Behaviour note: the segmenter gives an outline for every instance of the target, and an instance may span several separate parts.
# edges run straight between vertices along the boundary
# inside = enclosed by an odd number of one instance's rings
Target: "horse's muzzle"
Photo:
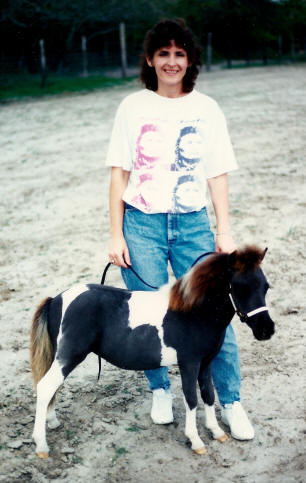
[[[265,315],[263,315],[259,314],[257,319],[251,327],[255,338],[258,340],[268,340],[272,337],[275,332],[275,325],[274,323],[268,314],[269,313],[265,313]]]

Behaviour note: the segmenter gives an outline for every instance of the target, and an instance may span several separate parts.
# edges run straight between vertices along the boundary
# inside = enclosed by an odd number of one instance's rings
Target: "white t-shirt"
[[[150,90],[145,89],[128,96],[122,101],[117,111],[107,155],[106,164],[113,167],[120,167],[130,172],[129,182],[123,196],[124,201],[146,213],[182,213],[198,211],[206,205],[206,179],[217,176],[237,168],[237,164],[235,159],[224,116],[217,103],[209,97],[194,90],[187,95],[177,98],[169,98],[161,96]]]

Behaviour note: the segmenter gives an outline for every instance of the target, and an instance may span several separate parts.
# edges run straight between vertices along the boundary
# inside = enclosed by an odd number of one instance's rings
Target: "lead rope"
[[[159,287],[154,286],[149,284],[142,279],[139,274],[135,271],[131,265],[128,265],[128,269],[130,269],[139,280],[144,284],[150,288],[155,289],[153,290],[158,290]],[[110,266],[113,265],[110,261],[106,266],[103,273],[101,281],[101,285],[104,285],[105,280],[107,272]]]

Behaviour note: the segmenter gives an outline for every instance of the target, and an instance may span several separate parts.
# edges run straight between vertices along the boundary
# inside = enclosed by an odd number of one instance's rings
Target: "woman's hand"
[[[236,245],[230,233],[222,233],[218,234],[217,232],[216,236],[215,251],[219,253],[231,253],[236,250]]]
[[[128,247],[126,242],[124,236],[119,236],[115,237],[112,237],[110,242],[109,249],[109,261],[114,264],[121,267],[126,268],[131,264]]]

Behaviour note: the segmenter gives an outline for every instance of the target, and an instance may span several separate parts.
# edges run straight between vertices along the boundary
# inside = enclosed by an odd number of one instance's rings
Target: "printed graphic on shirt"
[[[162,203],[163,208],[167,204],[169,212],[187,212],[195,209],[203,181],[203,176],[193,175],[203,160],[204,140],[201,131],[194,125],[183,125],[179,121],[167,126],[167,144],[163,130],[163,122],[156,120],[155,122],[144,124],[140,126],[136,142],[136,151],[133,166],[133,175],[138,194],[131,200],[135,206],[146,212],[150,212]],[[203,172],[203,166],[200,166],[200,171]]]
[[[183,168],[189,171],[193,170],[200,161],[201,161],[203,153],[203,138],[197,128],[193,126],[185,126],[180,132],[179,136],[176,143],[175,154],[175,165],[171,168],[175,171],[181,171]]]
[[[192,175],[188,174],[179,177],[173,193],[173,208],[172,208],[174,212],[183,213],[192,211],[194,209],[196,200],[197,200],[203,190],[202,184],[198,178]]]
[[[158,126],[153,124],[146,124],[141,127],[139,135],[136,142],[136,157],[134,163],[134,169],[140,169],[144,168],[148,169],[152,169],[156,163],[160,158],[160,154],[161,144],[162,138]]]
[[[128,184],[123,194],[123,200],[146,213],[167,213],[197,211],[207,204],[207,179],[237,169],[237,165],[223,113],[216,102],[209,97],[194,90],[183,98],[171,99],[164,98],[151,91],[145,89],[127,96],[121,103],[117,111],[106,160],[107,166],[120,167],[130,173]]]

